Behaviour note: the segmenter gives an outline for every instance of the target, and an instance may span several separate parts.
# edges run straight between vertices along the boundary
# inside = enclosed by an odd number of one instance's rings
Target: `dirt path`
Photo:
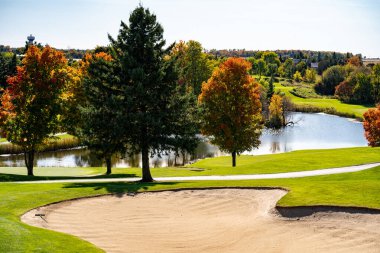
[[[89,241],[108,252],[275,252],[380,252],[380,214],[352,214],[341,212],[325,212],[298,219],[281,218],[274,209],[276,202],[287,192],[279,190],[219,189],[217,190],[197,190],[169,191],[154,193],[140,193],[134,196],[103,196],[60,203],[30,211],[22,217],[22,221],[32,225],[75,235]],[[44,220],[34,214],[45,214]]]

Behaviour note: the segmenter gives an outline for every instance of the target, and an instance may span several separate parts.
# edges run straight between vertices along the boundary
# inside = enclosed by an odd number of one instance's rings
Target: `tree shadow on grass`
[[[89,175],[79,176],[30,176],[14,174],[6,174],[0,173],[0,182],[4,182],[23,181],[33,181],[50,180],[54,180],[75,179],[89,179],[110,178],[131,178],[138,177],[138,175],[134,173],[123,174],[99,175],[93,176]]]
[[[137,182],[114,182],[100,183],[102,182],[96,183],[71,183],[64,186],[63,188],[92,188],[97,191],[97,190],[101,190],[104,189],[109,193],[114,194],[119,197],[121,197],[125,194],[129,194],[133,195],[137,192],[141,190],[148,190],[152,187],[157,185],[166,186],[172,186],[177,184],[179,183],[173,182],[156,182],[146,183],[139,181],[135,181]],[[170,188],[172,187],[167,187]]]
[[[80,176],[81,179],[82,178],[94,179],[99,178],[130,178],[139,177],[141,176],[134,173],[122,173],[120,174],[110,174],[108,175],[104,174],[93,176]],[[79,178],[79,177],[77,177],[75,178]]]

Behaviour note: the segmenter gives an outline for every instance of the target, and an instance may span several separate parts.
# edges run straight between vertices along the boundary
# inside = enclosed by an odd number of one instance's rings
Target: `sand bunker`
[[[156,193],[141,193],[134,196],[107,196],[77,200],[56,204],[30,211],[22,217],[23,221],[32,225],[75,235],[88,241],[109,252],[261,252],[380,252],[380,215],[368,214],[350,214],[342,212],[318,213],[311,216],[298,219],[290,219],[279,216],[274,208],[276,203],[286,192],[280,190],[220,189],[216,190],[189,190],[173,192],[169,191]],[[45,221],[34,214],[43,212]]]

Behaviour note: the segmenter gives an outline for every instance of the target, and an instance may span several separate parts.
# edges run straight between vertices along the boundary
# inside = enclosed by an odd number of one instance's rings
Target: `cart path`
[[[375,167],[380,166],[380,163],[371,163],[369,164],[357,165],[344,167],[323,169],[304,171],[282,173],[264,174],[233,175],[222,175],[200,176],[192,176],[170,177],[155,177],[154,179],[161,182],[168,181],[197,181],[220,180],[220,181],[227,180],[247,180],[270,179],[293,178],[327,175],[354,172],[370,169]],[[130,177],[128,178],[112,178],[82,179],[74,179],[52,180],[24,181],[17,181],[11,183],[28,184],[36,184],[59,183],[76,183],[117,182],[133,182],[142,179],[138,177]],[[3,183],[9,183],[8,181]]]

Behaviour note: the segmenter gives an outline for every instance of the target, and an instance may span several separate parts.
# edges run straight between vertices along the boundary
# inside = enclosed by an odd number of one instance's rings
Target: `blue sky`
[[[361,53],[368,57],[380,57],[380,0],[195,0],[143,0],[142,4],[156,14],[165,31],[164,35],[168,43],[180,40],[198,40],[207,49],[226,49],[241,48],[257,50],[294,49],[305,49]],[[34,34],[37,41],[58,48],[93,48],[97,45],[108,45],[107,32],[116,37],[121,20],[127,21],[132,10],[138,5],[140,1],[128,0],[0,0],[0,44],[15,46],[22,46],[30,33]]]

